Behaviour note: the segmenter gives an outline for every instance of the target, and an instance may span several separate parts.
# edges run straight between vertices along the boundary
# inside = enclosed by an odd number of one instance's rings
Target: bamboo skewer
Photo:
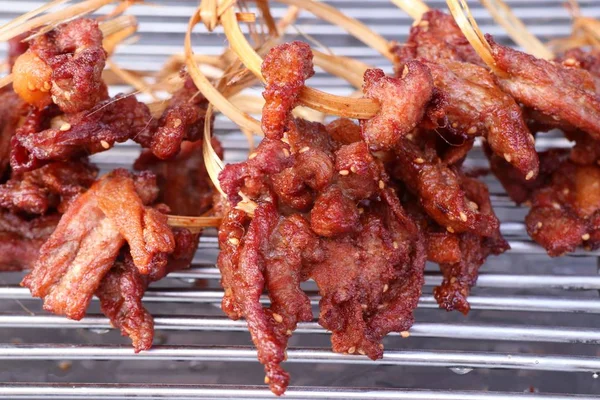
[[[36,9],[26,13],[12,20],[4,25],[0,27],[0,33],[5,32],[25,22],[30,19],[35,17],[40,14],[56,6],[67,2],[71,0],[53,0],[41,6]]]
[[[312,0],[274,0],[278,2],[303,9],[328,22],[339,26],[345,30],[350,34],[357,38],[370,47],[376,50],[383,55],[390,61],[394,61],[394,55],[389,51],[388,41],[361,22],[353,18],[349,17],[333,7],[326,4]]]
[[[430,10],[426,4],[419,0],[391,0],[395,5],[404,11],[412,18],[416,21],[420,20],[423,14]]]
[[[171,215],[167,215],[167,221],[168,225],[172,227],[182,228],[186,228],[193,233],[199,233],[203,228],[212,227],[218,227],[222,221],[222,217],[205,217],[203,216],[199,217],[185,216]]]
[[[261,136],[262,132],[260,122],[253,118],[247,114],[242,112],[230,103],[224,95],[217,90],[200,70],[194,58],[194,54],[191,41],[191,34],[195,25],[200,21],[200,16],[198,11],[192,15],[189,22],[184,44],[186,59],[186,65],[189,73],[196,86],[214,107],[225,115],[239,126],[247,130]]]
[[[299,102],[304,105],[327,114],[360,119],[368,119],[375,115],[379,109],[379,104],[373,100],[367,99],[355,99],[332,95],[312,88],[304,87],[299,96]],[[262,59],[247,41],[240,29],[233,9],[229,9],[222,14],[221,21],[224,28],[231,47],[249,70],[258,78],[264,82],[261,72]]]
[[[506,73],[498,68],[492,54],[491,48],[473,17],[465,0],[446,0],[449,8],[456,22],[471,45],[494,74],[505,77]]]
[[[100,8],[118,0],[87,0],[61,10],[24,21],[20,24],[0,28],[0,41],[6,41],[21,34],[35,29],[45,25],[65,21],[72,18],[88,14]],[[31,15],[36,15],[32,13]]]
[[[510,36],[516,43],[524,48],[528,52],[536,57],[549,60],[554,58],[553,52],[528,30],[524,24],[512,11],[508,5],[502,0],[480,0],[482,4],[486,7],[496,21],[507,31]]]

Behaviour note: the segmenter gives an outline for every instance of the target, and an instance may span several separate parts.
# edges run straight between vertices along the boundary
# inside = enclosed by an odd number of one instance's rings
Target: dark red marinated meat
[[[448,123],[435,131],[447,131],[454,136],[472,138],[479,136],[485,137],[492,151],[516,167],[523,177],[534,179],[538,172],[538,159],[534,146],[534,140],[524,120],[521,108],[514,99],[503,91],[472,48],[451,16],[439,11],[430,11],[424,15],[420,22],[412,28],[407,43],[403,45],[396,45],[392,50],[396,55],[396,75],[402,74],[407,63],[415,59],[424,62],[431,72],[436,88],[443,93],[447,100],[443,111]]]
[[[162,271],[165,267],[167,254],[173,252],[175,245],[173,236],[163,214],[144,205],[153,202],[157,194],[153,176],[146,174],[134,176],[123,170],[116,170],[93,185],[90,189],[75,200],[62,217],[56,229],[40,250],[40,255],[31,273],[24,278],[22,285],[28,287],[34,296],[44,298],[44,309],[74,319],[81,319],[93,294],[97,290],[104,275],[112,268],[123,245],[128,242],[135,266],[141,273],[148,274],[153,271]]]
[[[304,81],[314,74],[312,62],[312,52],[309,45],[298,41],[282,44],[273,48],[264,59],[261,70],[266,82],[266,86],[263,95],[265,99],[265,105],[263,109],[262,128],[265,136],[271,139],[281,139],[285,130],[285,125],[289,114],[296,104],[300,92],[304,85]]]
[[[382,70],[373,69],[365,71],[365,81],[363,89],[366,98],[377,100],[381,107],[379,113],[370,119],[361,121],[362,135],[365,141],[371,148],[389,150],[399,145],[401,139],[408,134],[421,122],[427,111],[427,106],[434,96],[434,87],[432,77],[427,67],[418,61],[409,61],[404,67],[401,78],[387,77]]]
[[[503,90],[524,106],[531,108],[555,120],[557,127],[567,125],[585,132],[595,138],[600,140],[600,98],[596,93],[596,83],[592,75],[584,69],[567,67],[559,63],[538,59],[533,56],[501,45],[495,42],[491,36],[486,36],[491,47],[493,56],[498,68],[505,72],[507,76],[498,78],[499,83]]]
[[[35,37],[29,44],[29,48],[16,59],[13,70],[15,91],[27,102],[41,109],[53,103],[66,113],[76,113],[87,110],[108,97],[107,88],[102,79],[102,72],[105,66],[107,54],[102,45],[103,36],[97,22],[91,19],[79,18],[61,25],[46,33]]]
[[[84,159],[76,161],[51,163],[33,171],[17,174],[0,186],[0,207],[15,212],[23,212],[31,214],[44,214],[51,209],[56,209],[60,213],[64,213],[72,200],[90,187],[97,177],[98,169]]]
[[[5,271],[24,270],[32,268],[37,258],[40,248],[47,238],[51,235],[59,221],[60,216],[56,214],[37,217],[33,219],[26,219],[8,212],[2,211],[0,214],[0,271]]]
[[[74,114],[60,115],[52,108],[40,111],[34,111],[27,117],[23,126],[19,128],[13,139],[11,157],[11,166],[14,171],[21,172],[35,169],[51,161],[66,161],[106,150],[115,144],[132,139],[148,147],[153,127],[153,119],[147,106],[143,103],[137,101],[134,97],[120,95],[112,99],[107,100],[98,104],[90,110]]]
[[[534,191],[531,196],[531,209],[525,220],[527,231],[533,239],[545,248],[550,256],[556,257],[575,250],[579,245],[587,249],[595,249],[599,247],[600,243],[600,187],[598,183],[600,178],[600,168],[596,165],[577,165],[568,160],[561,163],[552,174],[548,182]]]
[[[190,76],[186,74],[183,78],[183,85],[180,89],[176,91],[168,101],[167,106],[159,120],[155,132],[153,132],[150,147],[154,155],[161,159],[170,159],[179,153],[183,140],[194,141],[199,141],[202,137],[204,130],[208,101],[198,90]]]

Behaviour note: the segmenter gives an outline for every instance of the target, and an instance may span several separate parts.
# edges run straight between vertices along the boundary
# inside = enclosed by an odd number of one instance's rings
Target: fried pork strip
[[[550,177],[562,164],[565,160],[569,158],[569,151],[561,149],[550,150],[540,153],[540,171],[538,177],[529,181],[525,181],[521,174],[517,171],[502,158],[491,153],[488,148],[484,147],[487,156],[490,162],[490,167],[491,171],[500,182],[510,198],[517,204],[521,204],[530,200],[533,191],[547,184]]]
[[[495,42],[491,36],[487,35],[487,40],[491,47],[496,66],[506,73],[508,77],[500,77],[498,81],[503,90],[508,93],[520,103],[554,119],[558,126],[567,124],[574,128],[582,130],[596,139],[600,139],[600,99],[596,93],[596,82],[590,73],[583,69],[566,67],[561,64],[536,58],[530,55],[501,45]]]
[[[389,331],[405,331],[412,323],[412,310],[416,307],[421,288],[425,254],[418,227],[404,214],[394,192],[386,187],[385,174],[370,154],[365,143],[358,142],[340,147],[334,154],[334,172],[322,174],[329,177],[327,185],[314,185],[314,174],[307,174],[310,165],[322,166],[300,157],[310,151],[291,153],[292,165],[262,182],[268,188],[256,191],[262,199],[261,193],[271,193],[271,202],[261,201],[252,219],[242,211],[234,209],[227,213],[219,235],[221,250],[218,262],[226,292],[222,307],[233,320],[243,317],[247,320],[273,392],[279,393],[286,387],[289,378],[278,365],[283,361],[285,345],[297,322],[311,319],[309,304],[299,285],[301,281],[312,278],[316,281],[323,298],[320,303],[320,323],[331,332],[334,351],[364,353],[373,358],[381,357],[380,341]],[[299,189],[290,198],[276,193],[289,191],[280,176],[285,174],[286,179],[294,177]],[[271,308],[264,309],[259,300],[265,287],[271,300]],[[263,149],[271,150],[262,144],[257,149],[258,156],[246,162],[255,165]],[[301,208],[309,212],[308,217],[297,211],[299,198],[305,200]],[[313,151],[328,154],[315,139]],[[295,147],[291,134],[290,145]],[[369,205],[361,203],[369,198]]]
[[[289,112],[293,109],[297,102],[300,91],[304,85],[305,80],[314,75],[312,60],[313,56],[310,46],[302,42],[291,42],[282,44],[273,48],[264,59],[261,70],[267,84],[263,94],[265,105],[263,109],[262,129],[266,137],[273,139],[282,137]]]
[[[142,275],[134,265],[129,249],[122,249],[120,258],[106,275],[96,293],[100,300],[101,310],[110,319],[112,324],[120,329],[123,335],[131,338],[135,351],[147,350],[151,347],[154,335],[154,320],[142,303],[143,296],[149,284],[159,280],[172,271],[184,269],[189,267],[198,245],[200,234],[191,232],[186,229],[174,228],[173,232],[175,243],[175,249],[169,256],[165,269],[154,270],[148,275]],[[159,159],[149,150],[144,151],[133,165],[135,169],[141,171],[151,171],[156,174],[159,190],[157,201],[166,205],[172,213],[179,215],[201,216],[211,208],[214,194],[214,189],[207,173],[202,154],[202,141],[194,143],[190,142],[181,142],[181,151],[174,159],[167,161]],[[219,142],[213,138],[213,146],[221,154]]]
[[[150,283],[161,279],[169,272],[189,267],[190,263],[198,245],[198,234],[192,234],[186,229],[174,229],[173,232],[176,244],[174,252],[169,256],[166,268],[155,271],[149,275],[142,275],[135,265],[127,248],[122,249],[121,259],[116,262],[112,268],[104,277],[95,293],[100,300],[101,312],[110,319],[112,325],[120,329],[123,335],[131,338],[135,352],[150,349],[154,338],[154,321],[151,315],[143,306],[142,299]]]
[[[183,77],[183,84],[182,88],[175,92],[169,100],[167,106],[159,120],[156,129],[152,134],[151,142],[149,146],[155,156],[161,159],[170,159],[179,153],[183,139],[194,142],[202,138],[208,104],[208,100],[199,92],[190,76],[186,73]]]
[[[269,133],[246,162],[226,166],[220,176],[220,183],[232,206],[227,212],[219,232],[220,253],[218,263],[224,288],[223,309],[231,319],[245,318],[267,375],[266,381],[274,393],[282,395],[290,378],[280,365],[284,361],[287,342],[298,322],[312,319],[310,304],[299,283],[311,278],[317,282],[321,296],[319,322],[331,332],[334,351],[365,354],[372,358],[382,357],[381,339],[391,331],[402,331],[409,328],[413,320],[412,314],[421,292],[425,254],[419,228],[404,211],[395,193],[391,188],[382,164],[370,154],[368,145],[360,139],[360,128],[348,120],[337,121],[327,126],[292,118],[291,113],[304,78],[313,74],[308,68],[311,57],[305,46],[294,43],[285,47],[285,54],[276,47],[267,57],[263,69],[267,79],[265,115]],[[235,206],[244,197],[258,204],[251,216]],[[259,299],[266,288],[271,305],[264,308]]]
[[[469,313],[470,307],[467,298],[470,292],[471,287],[476,283],[479,269],[490,255],[498,255],[509,249],[508,244],[501,235],[498,223],[491,229],[482,232],[478,229],[470,230],[460,233],[437,223],[429,214],[429,212],[415,195],[405,196],[404,203],[412,217],[417,221],[424,233],[426,244],[428,261],[438,263],[444,277],[442,284],[434,289],[434,295],[440,307],[448,311],[457,310],[465,314]],[[457,169],[452,169],[455,184],[468,200],[468,205],[470,209],[497,222],[497,219],[492,208],[488,190],[485,184],[477,179],[466,176],[463,172]],[[394,167],[403,168],[401,163]],[[436,185],[431,185],[434,190]]]
[[[439,263],[444,279],[441,286],[434,288],[434,296],[441,307],[449,311],[455,309],[465,314],[469,312],[470,306],[467,300],[471,288],[477,281],[479,268],[484,264],[489,255],[498,255],[507,251],[510,247],[502,236],[499,227],[489,237],[478,233],[466,232],[458,235],[458,247],[460,258],[455,261],[445,260]],[[491,203],[488,190],[485,184],[476,179],[461,174],[461,186],[467,195],[477,206],[478,212],[496,219]]]
[[[365,81],[363,89],[365,97],[377,100],[381,106],[379,113],[371,119],[361,121],[362,133],[364,139],[371,148],[377,150],[382,149],[389,150],[399,145],[400,140],[414,129],[426,114],[427,106],[434,94],[433,80],[427,67],[416,61],[412,61],[405,64],[402,74],[402,78],[387,77],[382,70],[367,70],[364,77]]]
[[[37,258],[41,246],[54,230],[58,222],[60,217],[55,214],[44,216],[40,216],[30,220],[2,210],[0,213],[0,271],[4,271],[23,270],[32,268]]]
[[[397,150],[397,162],[394,168],[395,177],[404,182],[409,190],[418,198],[421,205],[428,215],[440,225],[452,233],[472,232],[482,236],[494,236],[499,228],[499,221],[493,213],[486,213],[479,209],[475,199],[470,198],[469,193],[463,186],[463,180],[459,171],[454,167],[450,167],[441,161],[434,150],[429,148],[421,149],[418,143],[406,140]]]
[[[13,138],[11,157],[11,166],[14,171],[21,172],[28,171],[39,167],[51,161],[67,161],[71,159],[92,154],[109,149],[112,145],[132,139],[142,143],[151,138],[152,124],[153,119],[147,106],[143,103],[139,102],[133,97],[120,95],[114,98],[99,103],[91,109],[74,114],[67,114],[60,116],[56,109],[51,107],[41,111],[32,111]]]
[[[13,176],[5,183],[0,186],[0,207],[15,212],[23,212],[31,214],[44,214],[50,209],[56,209],[60,213],[64,213],[72,200],[90,187],[97,177],[98,169],[83,158],[77,161],[59,162],[48,164],[38,169]]]
[[[64,113],[77,113],[91,108],[100,101],[104,100],[109,96],[101,75],[105,65],[107,54],[102,45],[103,36],[97,22],[91,19],[81,18],[63,24],[44,34],[37,36],[31,41],[27,50],[15,60],[13,69],[14,89],[24,101],[41,109],[53,103],[58,105]]]
[[[556,257],[575,250],[580,245],[587,249],[597,249],[600,245],[600,191],[598,183],[600,178],[600,168],[596,165],[578,165],[569,160],[565,160],[554,171],[546,184],[534,190],[531,195],[531,209],[525,220],[527,231],[534,240],[545,248],[550,256]]]
[[[132,256],[137,269],[142,273],[148,274],[154,270],[162,271],[165,267],[167,254],[174,251],[174,238],[166,222],[166,216],[155,210],[144,205],[153,202],[157,194],[153,176],[147,173],[134,176],[124,170],[116,170],[95,183],[88,191],[77,198],[62,217],[56,229],[40,250],[40,255],[31,273],[24,278],[22,285],[29,288],[33,296],[44,298],[44,309],[59,314],[63,314],[72,319],[81,319],[94,292],[98,289],[101,280],[114,264],[121,248],[125,243],[129,243]]]
[[[526,124],[520,107],[513,98],[502,91],[494,78],[482,64],[481,60],[473,50],[452,17],[435,9],[424,14],[421,22],[412,28],[406,45],[396,45],[393,50],[397,57],[396,64],[397,74],[400,75],[408,62],[415,59],[423,62],[431,72],[436,88],[445,94],[447,101],[445,115],[449,123],[441,128],[454,136],[470,138],[481,136],[486,138],[492,151],[508,161],[527,179],[535,178],[538,172],[538,159],[535,151],[533,138]]]

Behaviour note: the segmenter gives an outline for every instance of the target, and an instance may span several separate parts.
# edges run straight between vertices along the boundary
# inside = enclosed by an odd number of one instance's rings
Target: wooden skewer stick
[[[524,48],[528,52],[538,58],[547,59],[554,59],[554,53],[528,30],[524,23],[515,15],[507,4],[502,0],[480,0],[482,4],[486,7],[496,21],[507,31],[510,36],[516,43]]]
[[[357,99],[333,95],[314,89],[308,87],[304,87],[299,96],[299,102],[304,105],[327,114],[360,119],[368,119],[376,115],[379,110],[379,104],[371,99]],[[231,46],[234,51],[247,68],[258,78],[264,82],[261,72],[262,59],[248,42],[240,29],[233,9],[227,9],[220,18]]]
[[[118,0],[86,0],[61,10],[25,21],[18,25],[11,25],[7,27],[0,28],[0,41],[6,41],[25,32],[31,31],[39,27],[49,24],[67,20],[74,17],[89,14],[105,5],[109,4]]]
[[[419,0],[391,0],[395,5],[404,11],[412,18],[416,21],[420,20],[423,14],[430,10],[426,4]]]
[[[498,68],[492,54],[491,48],[477,24],[471,13],[469,8],[465,0],[446,0],[449,8],[456,22],[467,39],[474,49],[488,66],[492,72],[498,76],[506,76],[505,72]]]
[[[192,47],[191,36],[194,26],[200,22],[200,17],[199,12],[195,12],[190,18],[185,38],[184,45],[186,61],[186,65],[189,73],[196,86],[215,108],[224,114],[235,123],[239,126],[258,135],[262,134],[261,126],[260,122],[245,113],[241,112],[238,108],[231,104],[223,94],[215,88],[205,75],[201,71],[197,64]]]
[[[203,229],[201,228],[214,227],[218,227],[223,219],[220,217],[193,217],[189,216],[167,215],[167,221],[168,225],[172,227],[186,228],[195,233],[197,233]]]
[[[54,0],[45,4],[34,10],[28,12],[12,20],[4,25],[0,27],[0,32],[5,32],[13,28],[42,13],[48,10],[53,7],[65,3],[71,0]]]

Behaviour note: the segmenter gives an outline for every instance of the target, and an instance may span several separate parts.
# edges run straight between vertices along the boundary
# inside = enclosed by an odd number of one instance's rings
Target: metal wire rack
[[[285,395],[291,399],[449,399],[457,400],[502,399],[600,399],[600,350],[600,278],[597,267],[598,253],[580,252],[554,261],[528,239],[521,221],[525,211],[513,205],[494,180],[488,179],[495,209],[503,221],[502,230],[513,248],[508,254],[488,260],[470,299],[473,310],[468,317],[438,310],[430,289],[442,280],[435,268],[427,269],[425,292],[417,310],[417,321],[406,340],[394,334],[386,339],[386,355],[376,363],[362,356],[333,354],[328,348],[328,334],[315,322],[301,324],[290,342],[287,367],[292,373],[292,386]],[[22,274],[0,274],[0,399],[13,399],[256,399],[273,397],[265,386],[256,386],[263,374],[247,334],[245,321],[228,321],[217,308],[222,292],[218,285],[219,271],[213,266],[217,250],[215,233],[208,231],[203,237],[192,269],[171,274],[149,290],[144,298],[156,320],[157,344],[152,351],[136,354],[100,314],[95,300],[88,316],[79,323],[42,312],[38,301],[31,299],[27,290],[17,286]],[[140,5],[131,10],[140,20],[141,40],[121,50],[117,61],[126,69],[157,70],[168,55],[180,51],[186,23],[196,1],[192,0],[155,1],[160,7]],[[385,0],[329,0],[349,15],[360,18],[391,40],[405,41],[412,20]],[[559,0],[512,1],[508,2],[539,38],[548,39],[569,34],[569,17]],[[356,57],[391,72],[391,67],[372,50],[307,14],[301,14],[296,29],[317,39],[337,54]],[[218,117],[217,125],[230,162],[245,157],[245,140],[232,124]],[[104,170],[129,165],[138,152],[136,147],[126,144],[94,158]],[[39,1],[0,1],[0,20],[8,20],[39,5]],[[198,33],[195,38],[198,53],[217,54],[223,49],[223,35]],[[318,72],[310,83],[330,92],[344,94],[350,90],[343,81]],[[504,32],[473,2],[474,14],[483,29],[506,41]],[[585,15],[600,18],[600,3],[596,0],[579,0]],[[540,148],[569,146],[560,136],[548,135],[537,141]],[[482,153],[476,151],[469,161],[473,166],[484,165]],[[315,287],[307,285],[313,302],[317,302]],[[444,7],[442,0],[427,2],[433,6]],[[283,8],[275,8],[275,16],[283,14]]]

